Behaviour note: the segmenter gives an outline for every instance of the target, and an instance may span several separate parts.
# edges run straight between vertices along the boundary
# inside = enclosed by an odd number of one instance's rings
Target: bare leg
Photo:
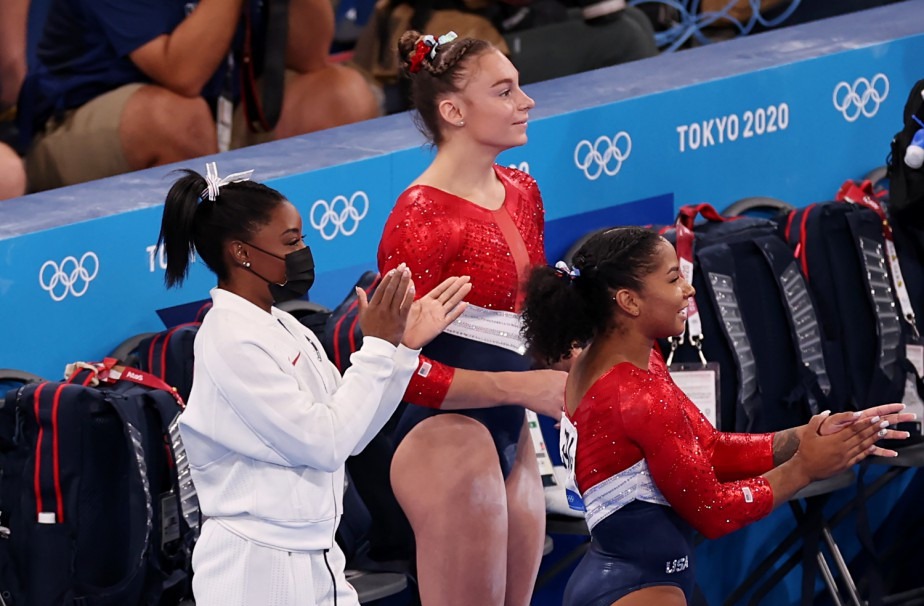
[[[0,4],[0,110],[16,104],[19,91],[26,72],[26,41],[29,0],[3,0]]]
[[[529,606],[542,556],[545,537],[545,500],[534,447],[529,435],[528,427],[524,424],[517,447],[517,456],[510,474],[506,481],[508,522],[508,532],[506,606]]]
[[[23,162],[13,149],[0,142],[0,200],[21,196],[25,193],[26,185],[26,177]]]
[[[300,74],[289,81],[285,93],[280,120],[275,130],[277,138],[284,138],[373,118],[379,116],[379,106],[370,86],[359,72],[343,65],[326,64],[320,70]]]
[[[616,601],[612,606],[649,606],[655,604],[659,606],[687,606],[687,602],[683,593],[679,588],[670,586],[655,586],[642,589],[634,592]]]
[[[328,55],[334,33],[334,12],[331,0],[291,0],[289,16],[290,21],[286,53],[287,67],[299,74],[287,80],[280,119],[275,130],[275,138],[284,138],[373,118],[379,115],[378,102],[364,77],[353,68],[328,63]]]
[[[445,414],[424,420],[407,435],[396,450],[391,467],[391,481],[396,496],[415,532],[420,595],[423,606],[500,606],[504,604],[508,534],[506,492],[494,444],[487,429],[476,421],[460,415]]]
[[[193,98],[184,97],[158,86],[142,86],[129,99],[125,105],[119,126],[119,134],[126,159],[131,171],[189,159],[218,152],[216,127],[209,108],[204,99],[199,97]]]

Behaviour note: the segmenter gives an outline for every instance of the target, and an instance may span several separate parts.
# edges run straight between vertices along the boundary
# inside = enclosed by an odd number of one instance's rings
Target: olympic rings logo
[[[317,200],[312,206],[310,213],[310,220],[312,227],[316,229],[325,240],[332,240],[339,234],[350,236],[357,230],[360,221],[367,215],[369,208],[369,200],[367,194],[362,191],[356,191],[349,199],[345,196],[339,195],[333,198],[329,203],[322,199]]]
[[[854,122],[862,115],[870,118],[876,115],[882,102],[886,99],[889,93],[889,81],[886,75],[878,72],[871,81],[863,77],[857,78],[852,85],[847,82],[842,81],[833,90],[833,102],[835,109],[841,112],[846,121]]]
[[[69,295],[80,297],[86,293],[90,283],[97,276],[99,269],[99,260],[96,254],[92,252],[87,252],[78,260],[73,256],[67,256],[59,264],[51,260],[46,261],[41,267],[39,274],[39,283],[42,289],[48,292],[53,301],[61,301]]]
[[[528,162],[523,161],[518,164],[514,163],[509,164],[508,167],[512,169],[515,169],[528,174],[530,173],[530,168]]]
[[[619,172],[623,163],[631,154],[632,142],[630,135],[623,130],[612,137],[601,136],[592,144],[587,140],[583,140],[578,143],[574,152],[574,162],[578,169],[582,170],[589,180],[596,180],[602,173],[612,177]]]

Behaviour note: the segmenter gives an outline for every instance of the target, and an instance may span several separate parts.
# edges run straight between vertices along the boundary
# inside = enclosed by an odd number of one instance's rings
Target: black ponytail
[[[185,175],[177,180],[168,192],[165,202],[158,242],[158,247],[162,245],[166,260],[165,283],[169,288],[182,284],[188,273],[190,259],[195,250],[194,237],[194,222],[201,194],[207,186],[205,179],[196,172],[187,169],[182,171]]]
[[[622,288],[640,289],[643,278],[656,268],[655,256],[661,237],[651,230],[634,227],[613,228],[593,236],[574,255],[572,272],[545,266],[534,268],[527,282],[524,308],[522,314],[524,336],[534,355],[547,364],[569,357],[573,347],[585,345],[595,337],[609,331],[615,312],[614,292]]]
[[[269,222],[272,210],[285,199],[279,192],[262,184],[251,181],[232,182],[222,186],[215,200],[210,200],[207,195],[207,183],[204,177],[192,170],[183,169],[184,175],[173,184],[166,197],[158,242],[163,248],[166,261],[165,282],[168,287],[180,286],[188,275],[191,257],[194,252],[221,281],[227,278],[228,270],[223,248],[230,239],[249,240],[259,228]]]

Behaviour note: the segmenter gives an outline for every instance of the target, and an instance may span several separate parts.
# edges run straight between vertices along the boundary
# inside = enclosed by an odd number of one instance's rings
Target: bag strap
[[[690,230],[694,229],[694,224],[697,217],[701,216],[711,222],[727,222],[729,218],[724,217],[709,204],[705,203],[695,205],[687,205],[680,208],[678,212],[677,222],[682,224]]]
[[[703,273],[708,297],[719,321],[717,323],[728,345],[735,368],[738,384],[736,399],[737,409],[748,419],[754,419],[759,405],[760,395],[757,364],[751,340],[746,328],[737,292],[737,277],[731,249],[728,244],[717,244],[709,248],[709,254],[700,256],[700,269]]]
[[[799,219],[799,227],[798,238],[794,252],[794,256],[799,262],[804,276],[807,282],[811,280],[810,275],[807,252],[808,251],[807,242],[807,224],[811,214],[816,209],[816,205],[814,202],[803,210]]]
[[[174,401],[161,396],[156,391],[150,394],[150,401],[157,414],[160,424],[161,433],[165,439],[165,445],[173,461],[170,472],[178,488],[176,496],[178,508],[190,531],[191,536],[184,536],[184,548],[191,550],[193,544],[198,537],[201,524],[201,515],[197,492],[192,481],[189,462],[179,428],[179,410]]]
[[[36,522],[41,523],[64,523],[65,516],[60,478],[58,426],[58,417],[62,391],[71,384],[66,383],[44,382],[37,385],[32,393],[32,410],[38,430],[35,444],[33,486],[36,509]]]
[[[114,384],[121,380],[127,381],[153,389],[161,390],[170,394],[176,401],[181,409],[185,408],[185,403],[175,388],[169,385],[159,377],[136,368],[121,365],[119,359],[108,357],[101,362],[92,363],[78,362],[67,365],[65,372],[68,383],[73,382],[81,376],[80,371],[89,370],[90,374],[83,379],[83,386],[95,386],[101,383]]]
[[[678,214],[675,226],[676,238],[676,248],[679,260],[681,274],[688,283],[693,284],[694,254],[694,244],[695,240],[693,228],[696,217],[701,214],[710,220],[725,221],[709,204],[682,207]],[[690,298],[687,314],[687,319],[684,330],[679,336],[669,338],[671,348],[666,361],[667,367],[671,365],[675,351],[684,344],[685,337],[689,332],[689,341],[697,350],[701,361],[704,366],[707,362],[703,353],[702,344],[704,336],[698,306],[695,296]]]
[[[814,303],[806,281],[795,260],[784,254],[778,254],[777,249],[787,250],[787,246],[777,234],[757,238],[754,243],[759,252],[768,265],[775,280],[783,310],[795,345],[800,368],[808,373],[810,381],[806,386],[806,397],[812,414],[819,412],[819,403],[826,402],[832,388],[824,355],[822,335]],[[815,393],[815,385],[820,393]]]
[[[858,185],[849,179],[841,187],[836,196],[836,200],[853,204],[867,208],[876,213],[881,222],[883,236],[885,243],[892,285],[899,301],[903,318],[911,328],[915,337],[921,337],[916,324],[916,319],[907,288],[902,272],[894,242],[894,238],[887,214],[878,200],[874,197],[872,183],[867,180]]]
[[[111,587],[103,594],[96,596],[103,604],[108,596],[117,596],[140,574],[144,574],[144,570],[147,565],[151,536],[153,529],[153,498],[150,480],[148,476],[143,431],[143,413],[141,409],[131,404],[128,398],[114,397],[107,400],[121,420],[129,452],[129,456],[133,463],[132,467],[136,473],[129,475],[129,482],[136,482],[136,488],[128,491],[129,510],[133,512],[143,512],[145,523],[143,529],[138,525],[133,523],[129,524],[129,545],[137,545],[138,551],[131,558],[132,566],[119,583]]]
[[[250,9],[245,8],[245,38],[243,54],[242,81],[242,100],[248,125],[252,132],[270,132],[275,128],[281,114],[285,83],[285,56],[288,34],[288,20],[289,0],[268,0],[266,30],[263,38],[262,85],[261,95],[257,93],[255,58],[252,45],[253,37]]]

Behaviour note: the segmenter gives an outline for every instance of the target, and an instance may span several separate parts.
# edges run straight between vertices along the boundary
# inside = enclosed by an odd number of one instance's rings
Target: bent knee
[[[12,149],[0,144],[0,200],[21,196],[25,193],[26,185],[26,178],[23,161]]]
[[[186,97],[159,86],[148,85],[140,88],[130,97],[125,107],[120,125],[123,136],[131,140],[137,138],[149,141],[153,139],[162,139],[165,144],[184,149],[188,149],[206,154],[214,152],[215,124],[208,103],[201,97]]]
[[[374,118],[380,116],[380,101],[369,81],[357,70],[347,65],[331,64],[327,69],[332,85],[330,90],[335,94],[338,112],[340,112],[339,119],[345,123],[350,123]]]

